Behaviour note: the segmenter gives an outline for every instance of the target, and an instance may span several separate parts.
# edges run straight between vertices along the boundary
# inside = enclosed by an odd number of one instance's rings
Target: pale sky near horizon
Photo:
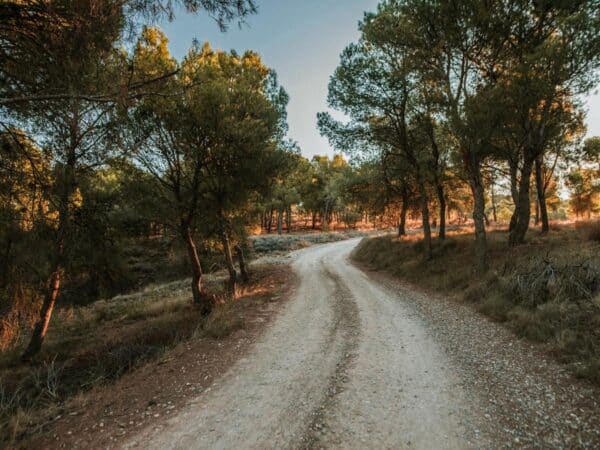
[[[359,38],[357,26],[365,11],[374,11],[379,0],[258,0],[258,14],[249,17],[241,27],[232,24],[227,32],[221,32],[215,22],[204,14],[192,15],[179,12],[174,21],[160,25],[169,38],[169,49],[179,60],[186,54],[194,39],[200,42],[209,41],[213,47],[225,50],[234,49],[240,53],[248,49],[258,51],[266,65],[276,70],[279,80],[290,96],[290,102],[288,108],[289,136],[298,142],[304,156],[311,157],[315,154],[333,154],[333,150],[326,139],[320,136],[316,124],[316,114],[327,109],[326,101],[329,78],[339,63],[339,56],[344,47]],[[600,94],[598,90],[586,99],[588,136],[600,136]]]

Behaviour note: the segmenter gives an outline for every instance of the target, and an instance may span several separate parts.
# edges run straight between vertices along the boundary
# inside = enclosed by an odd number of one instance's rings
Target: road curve
[[[359,241],[355,239],[305,249],[294,256],[293,268],[301,281],[293,296],[247,357],[240,361],[224,376],[180,413],[158,429],[148,430],[125,444],[125,448],[185,449],[343,448],[347,449],[378,448],[479,448],[488,446],[482,435],[472,424],[479,407],[476,398],[469,398],[462,389],[458,373],[428,329],[400,292],[395,292],[372,280],[349,262],[348,255]]]

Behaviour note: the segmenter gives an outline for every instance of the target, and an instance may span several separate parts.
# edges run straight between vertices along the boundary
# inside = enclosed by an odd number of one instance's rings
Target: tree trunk
[[[438,232],[438,237],[441,241],[445,239],[446,204],[443,185],[441,179],[443,175],[443,170],[440,166],[440,153],[436,138],[435,137],[435,131],[433,121],[429,116],[427,129],[430,140],[433,159],[433,170],[437,199],[438,197],[440,222]]]
[[[203,282],[203,273],[200,260],[195,243],[193,239],[192,232],[189,220],[182,219],[180,223],[180,228],[181,236],[187,249],[192,276],[191,286],[194,304],[199,306],[201,311],[202,315],[208,315],[212,308],[212,298],[206,291]]]
[[[271,208],[269,214],[268,222],[267,233],[270,234],[272,229],[273,217],[273,208]]]
[[[39,318],[34,327],[30,341],[27,348],[22,356],[22,360],[27,360],[39,352],[45,339],[55,304],[59,295],[65,262],[65,244],[70,231],[70,199],[76,188],[75,169],[76,161],[76,129],[71,129],[71,146],[68,150],[67,160],[65,165],[62,179],[58,178],[62,183],[58,200],[58,226],[55,243],[52,271],[48,278],[47,287],[41,309]]]
[[[493,220],[496,225],[497,222],[497,209],[495,195],[495,181],[496,180],[492,179],[491,188],[491,194],[492,210],[492,214]]]
[[[445,236],[446,204],[443,185],[438,181],[436,186],[436,190],[439,204],[439,217],[440,221],[439,226],[438,237],[440,240],[444,240]]]
[[[291,233],[292,225],[292,211],[291,206],[289,206],[287,207],[286,218],[286,229],[287,233]]]
[[[423,226],[425,259],[430,260],[432,256],[432,247],[431,230],[429,220],[429,210],[426,191],[424,181],[419,178],[418,184],[421,208],[422,222]]]
[[[535,177],[536,183],[537,199],[539,210],[539,216],[541,220],[542,224],[542,233],[549,233],[549,221],[547,209],[546,196],[543,173],[543,160],[541,156],[536,158],[535,167]]]
[[[316,229],[316,212],[312,212],[312,225],[311,227],[313,230]]]
[[[221,232],[221,240],[223,248],[225,259],[226,264],[229,275],[229,287],[231,295],[234,296],[236,295],[237,281],[237,273],[234,264],[231,250],[229,236],[224,225]]]
[[[514,208],[513,215],[512,213],[509,228],[509,232],[513,232],[512,231],[516,225],[519,212],[518,211],[519,206],[518,193],[518,177],[517,179],[518,163],[511,160],[509,163],[510,176],[510,180],[511,196],[513,202]]]
[[[328,228],[328,202],[326,202],[325,205],[325,209],[323,214],[322,223],[322,231],[326,231]]]
[[[51,275],[40,313],[40,316],[35,326],[28,346],[22,357],[23,360],[28,360],[39,352],[45,339],[52,314],[60,289],[62,274],[62,265],[58,263],[54,266],[54,271]]]
[[[245,259],[244,253],[241,244],[237,244],[235,248],[239,264],[242,282],[247,283],[250,281],[250,278]]]
[[[516,220],[514,226],[510,231],[509,236],[509,244],[513,246],[522,244],[525,240],[525,236],[528,229],[531,213],[530,195],[529,195],[531,175],[533,167],[533,160],[526,158],[521,171],[521,178],[519,182],[518,202],[515,209],[516,215]]]
[[[283,211],[281,210],[277,210],[277,232],[280,236],[282,234],[283,220]]]
[[[406,236],[406,222],[408,207],[408,193],[406,189],[403,189],[402,196],[402,205],[401,209],[400,216],[398,231],[398,236]]]
[[[479,273],[483,273],[487,271],[488,267],[487,252],[487,244],[485,224],[485,199],[483,186],[480,173],[471,173],[470,185],[474,200],[474,207],[473,216],[475,231],[476,246],[475,250],[476,256],[476,268]]]
[[[462,153],[466,170],[469,177],[469,183],[472,193],[474,202],[473,215],[473,219],[475,231],[475,255],[476,259],[475,268],[478,273],[483,274],[488,270],[488,257],[487,240],[485,224],[485,193],[481,170],[481,164],[477,154],[467,150]]]

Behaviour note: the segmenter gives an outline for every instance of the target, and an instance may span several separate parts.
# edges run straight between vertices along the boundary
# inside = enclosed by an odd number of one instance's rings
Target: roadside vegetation
[[[252,239],[252,248],[257,255],[276,253],[283,253],[316,245],[364,236],[369,233],[362,231],[342,231],[338,232],[324,232],[305,234],[271,235],[257,236]]]
[[[577,375],[600,384],[600,221],[572,225],[552,226],[548,234],[543,235],[536,231],[530,231],[527,246],[508,247],[506,243],[507,231],[494,230],[489,233],[490,269],[485,276],[478,276],[467,262],[475,252],[470,231],[451,232],[445,241],[434,241],[432,259],[422,259],[423,240],[416,235],[401,239],[389,236],[364,239],[354,252],[352,258],[372,269],[383,270],[424,290],[452,296],[470,304],[493,320],[502,322],[519,336],[543,344],[560,361],[566,364]]]
[[[216,343],[235,332],[246,328],[246,321],[253,311],[265,304],[279,299],[288,282],[282,278],[280,268],[268,266],[253,266],[253,282],[246,284],[235,300],[227,297],[225,274],[207,276],[207,284],[220,300],[207,317],[192,305],[188,279],[157,285],[150,285],[140,292],[99,301],[89,305],[60,309],[55,316],[55,324],[47,340],[44,355],[33,364],[22,366],[19,358],[26,340],[1,356],[0,363],[0,441],[5,445],[15,445],[40,432],[73,401],[84,401],[87,392],[93,388],[112,385],[125,375],[147,364],[155,364],[168,357],[171,351],[183,345],[187,347],[211,340]]]

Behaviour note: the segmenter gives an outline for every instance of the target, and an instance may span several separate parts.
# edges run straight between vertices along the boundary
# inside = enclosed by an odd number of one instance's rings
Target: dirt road
[[[249,356],[239,362],[231,371],[164,426],[153,429],[127,443],[124,447],[197,449],[232,448],[464,448],[486,446],[483,434],[473,420],[480,406],[465,394],[451,364],[419,318],[403,300],[402,296],[373,281],[349,262],[348,256],[358,239],[306,249],[297,254],[292,265],[300,278],[300,284],[291,300]]]
[[[301,281],[296,291],[250,353],[176,415],[124,444],[124,448],[187,449],[339,448],[344,449],[563,448],[600,448],[600,388],[575,378],[541,349],[515,337],[509,330],[486,319],[468,306],[444,297],[427,295],[383,274],[362,272],[348,258],[358,239],[308,248],[292,255],[292,266]]]

